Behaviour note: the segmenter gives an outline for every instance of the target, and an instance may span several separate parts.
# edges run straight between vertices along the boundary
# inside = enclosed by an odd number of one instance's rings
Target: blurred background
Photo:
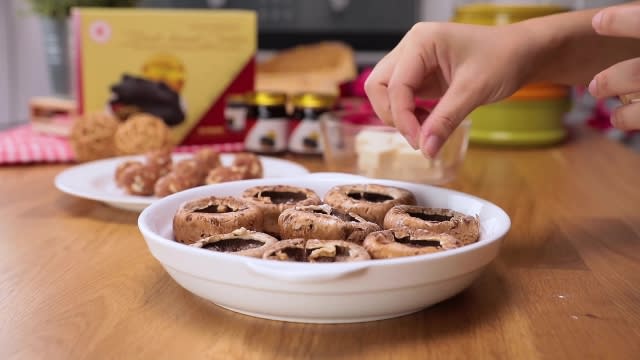
[[[143,0],[139,1],[119,1],[126,6],[162,8],[243,8],[256,10],[259,14],[258,61],[269,57],[275,52],[297,45],[327,40],[341,40],[353,48],[358,69],[365,69],[375,64],[402,36],[415,23],[421,21],[448,21],[454,17],[456,7],[467,5],[475,1],[442,0],[204,0]],[[45,12],[52,12],[65,1],[7,0],[0,2],[0,129],[5,128],[28,121],[28,102],[31,97],[57,94],[65,91],[56,88],[55,79],[50,76],[50,69],[55,69],[56,56],[63,49],[57,29]],[[623,2],[610,0],[550,1],[511,1],[493,1],[493,3],[559,5],[574,9],[603,6]],[[568,121],[585,121],[584,110],[574,102],[572,113],[568,117]],[[585,106],[593,105],[587,94],[580,94],[579,103]],[[95,1],[85,0],[85,4],[99,3],[118,3],[118,1]],[[34,11],[34,4],[42,8]]]

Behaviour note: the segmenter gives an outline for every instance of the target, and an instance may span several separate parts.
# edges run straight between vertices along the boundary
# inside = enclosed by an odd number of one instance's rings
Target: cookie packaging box
[[[136,112],[147,112],[162,118],[171,130],[172,139],[175,144],[216,144],[243,141],[246,131],[233,128],[225,121],[224,114],[227,96],[254,90],[255,77],[255,58],[257,43],[257,17],[254,11],[236,10],[187,10],[75,8],[72,13],[74,43],[75,81],[79,112],[105,110],[123,119]]]

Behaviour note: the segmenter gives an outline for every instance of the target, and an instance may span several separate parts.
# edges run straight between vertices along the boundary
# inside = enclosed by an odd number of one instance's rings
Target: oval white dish
[[[297,322],[320,323],[335,323],[358,322],[391,318],[418,311],[453,296],[465,289],[498,254],[502,239],[510,227],[510,218],[503,210],[488,201],[463,193],[436,187],[396,181],[380,180],[342,174],[325,173],[289,178],[251,180],[199,187],[174,194],[153,203],[140,214],[138,224],[150,251],[175,281],[189,291],[218,305],[240,313],[262,318]],[[322,197],[328,189],[336,185],[350,183],[375,183],[406,188],[414,193],[420,205],[448,208],[471,215],[479,215],[482,236],[478,242],[456,249],[425,255],[384,260],[373,260],[360,262],[319,264],[278,262],[209,251],[173,242],[172,223],[173,216],[182,202],[207,196],[238,196],[249,186],[284,184],[311,188]]]
[[[55,186],[62,192],[82,198],[99,201],[116,208],[133,211],[141,211],[159,198],[152,196],[140,196],[130,195],[116,186],[114,179],[115,171],[118,165],[127,160],[142,160],[143,156],[126,156],[88,162],[71,167],[58,174],[55,179]],[[264,178],[305,175],[309,173],[307,169],[295,162],[271,157],[260,156],[264,170]],[[233,154],[221,154],[222,165],[229,165],[233,160]],[[192,155],[186,154],[173,154],[174,160],[183,159]]]

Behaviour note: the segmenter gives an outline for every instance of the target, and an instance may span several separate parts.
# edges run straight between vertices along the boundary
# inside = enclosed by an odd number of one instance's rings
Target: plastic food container
[[[218,305],[241,313],[263,318],[298,322],[327,323],[361,322],[395,317],[418,311],[453,296],[468,287],[495,258],[499,252],[501,240],[510,227],[510,219],[504,211],[488,201],[456,191],[424,185],[393,181],[374,180],[361,177],[326,173],[290,178],[249,180],[199,187],[171,195],[152,204],[141,213],[138,224],[150,251],[174,280],[187,290]],[[479,216],[481,235],[478,242],[455,249],[418,256],[381,260],[371,260],[348,263],[286,263],[202,250],[173,241],[172,218],[181,203],[207,196],[239,196],[249,186],[280,184],[309,187],[321,197],[336,184],[373,183],[402,187],[413,192],[419,204],[450,209]]]
[[[332,171],[356,174],[374,178],[398,180],[437,185],[447,183],[455,178],[465,158],[468,142],[469,121],[465,120],[445,143],[436,158],[425,158],[421,152],[412,148],[395,128],[384,125],[378,117],[372,112],[362,110],[358,111],[342,111],[326,113],[321,117],[321,126],[324,142],[324,156],[328,169]]]
[[[560,142],[566,138],[568,132],[564,123],[565,115],[570,109],[570,102],[567,87],[546,85],[544,86],[529,86],[520,90],[509,98],[499,102],[479,107],[470,116],[472,123],[470,134],[470,142],[479,144],[508,145],[520,146],[554,144]]]
[[[463,23],[486,25],[502,25],[517,22],[536,17],[540,17],[568,11],[570,9],[563,6],[547,4],[538,4],[534,1],[523,2],[519,3],[515,1],[506,4],[498,2],[494,3],[487,1],[474,2],[462,1],[462,3],[468,3],[457,6],[454,14],[453,21]]]
[[[568,87],[545,83],[528,84],[507,99],[493,104],[480,107],[469,116],[472,121],[470,137],[470,142],[480,144],[524,146],[541,145],[550,145],[561,141],[566,138],[567,133],[564,123],[565,115],[570,108],[570,93]],[[512,3],[508,4],[474,3],[458,6],[453,18],[454,22],[483,25],[500,25],[509,24],[532,18],[564,12],[570,10],[566,7],[546,4],[538,4],[530,1],[523,4]]]

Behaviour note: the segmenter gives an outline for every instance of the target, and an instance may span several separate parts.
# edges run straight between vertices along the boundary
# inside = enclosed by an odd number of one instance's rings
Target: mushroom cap
[[[263,168],[262,163],[259,157],[251,152],[246,152],[236,154],[233,163],[231,167],[236,170],[243,172],[243,179],[263,178]]]
[[[376,184],[352,184],[350,185],[341,185],[331,188],[324,197],[324,201],[331,206],[344,212],[357,214],[368,221],[370,221],[382,226],[386,213],[393,207],[397,205],[416,205],[416,200],[414,194],[408,190],[397,187],[388,186]]]
[[[241,170],[229,167],[220,166],[210,170],[205,178],[204,182],[208,185],[241,180],[245,179],[244,178],[244,172]]]
[[[310,239],[332,240],[339,239],[360,244],[369,233],[382,229],[376,224],[365,220],[356,214],[352,213],[346,214],[326,204],[320,205],[299,206],[284,210],[279,217],[278,221],[281,237],[285,239],[299,238]]]
[[[278,242],[276,238],[264,233],[248,230],[245,227],[235,230],[230,233],[209,236],[198,241],[189,246],[207,249],[207,250],[216,251],[257,258],[261,258],[266,250],[269,246]]]
[[[307,240],[298,238],[296,239],[283,240],[268,247],[263,256],[264,259],[283,261],[308,262],[313,263],[340,262],[347,262],[368,260],[371,258],[366,250],[361,246],[354,243],[341,240],[329,240],[311,239]]]
[[[303,262],[305,257],[305,244],[306,240],[298,238],[299,239],[294,239],[282,240],[269,246],[265,251],[262,258],[270,260],[284,261]]]
[[[172,157],[172,147],[166,147],[164,148],[158,149],[150,151],[145,154],[145,159],[148,164],[152,164],[161,168],[169,170],[173,162]]]
[[[410,229],[426,229],[436,233],[443,233],[451,235],[462,241],[465,245],[478,241],[480,235],[479,222],[478,218],[448,209],[417,206],[399,205],[392,208],[384,218],[384,229],[396,229],[406,227]]]
[[[192,158],[183,159],[173,164],[172,168],[172,172],[179,174],[180,176],[189,177],[195,184],[199,185],[203,183],[208,171],[200,165],[200,163],[196,159]]]
[[[197,179],[190,177],[186,174],[180,174],[176,172],[169,172],[161,177],[157,180],[154,186],[154,194],[159,197],[162,197],[199,185],[195,182]]]
[[[300,187],[284,185],[270,185],[268,186],[257,186],[246,189],[242,195],[243,199],[252,202],[260,208],[264,216],[264,231],[273,234],[279,234],[278,218],[285,209],[291,208],[296,206],[317,205],[321,203],[319,196],[311,189]]]
[[[434,233],[428,230],[421,229],[413,230],[405,228],[403,229],[385,230],[372,233],[367,236],[363,243],[364,247],[374,259],[381,259],[421,255],[438,252],[460,247],[464,245],[461,241],[451,235]]]
[[[261,211],[256,205],[244,200],[232,197],[213,197],[213,196],[185,202],[180,207],[174,216],[173,223],[173,230],[176,241],[188,244],[192,243],[209,236],[228,233],[243,227],[255,231],[262,231],[263,227],[263,216]]]
[[[347,262],[369,260],[372,258],[364,247],[355,243],[341,240],[329,240],[309,239],[306,244],[306,248],[307,258],[309,262],[327,262],[322,260],[323,257],[332,257],[332,262]]]
[[[219,152],[209,148],[199,149],[194,155],[194,158],[199,165],[203,170],[203,171],[207,173],[211,170],[220,166],[221,166],[221,161]]]
[[[117,186],[119,187],[123,187],[125,186],[124,182],[124,178],[123,175],[128,168],[133,167],[141,168],[145,166],[142,162],[133,160],[128,160],[130,161],[125,161],[119,164],[116,168],[114,178]]]

